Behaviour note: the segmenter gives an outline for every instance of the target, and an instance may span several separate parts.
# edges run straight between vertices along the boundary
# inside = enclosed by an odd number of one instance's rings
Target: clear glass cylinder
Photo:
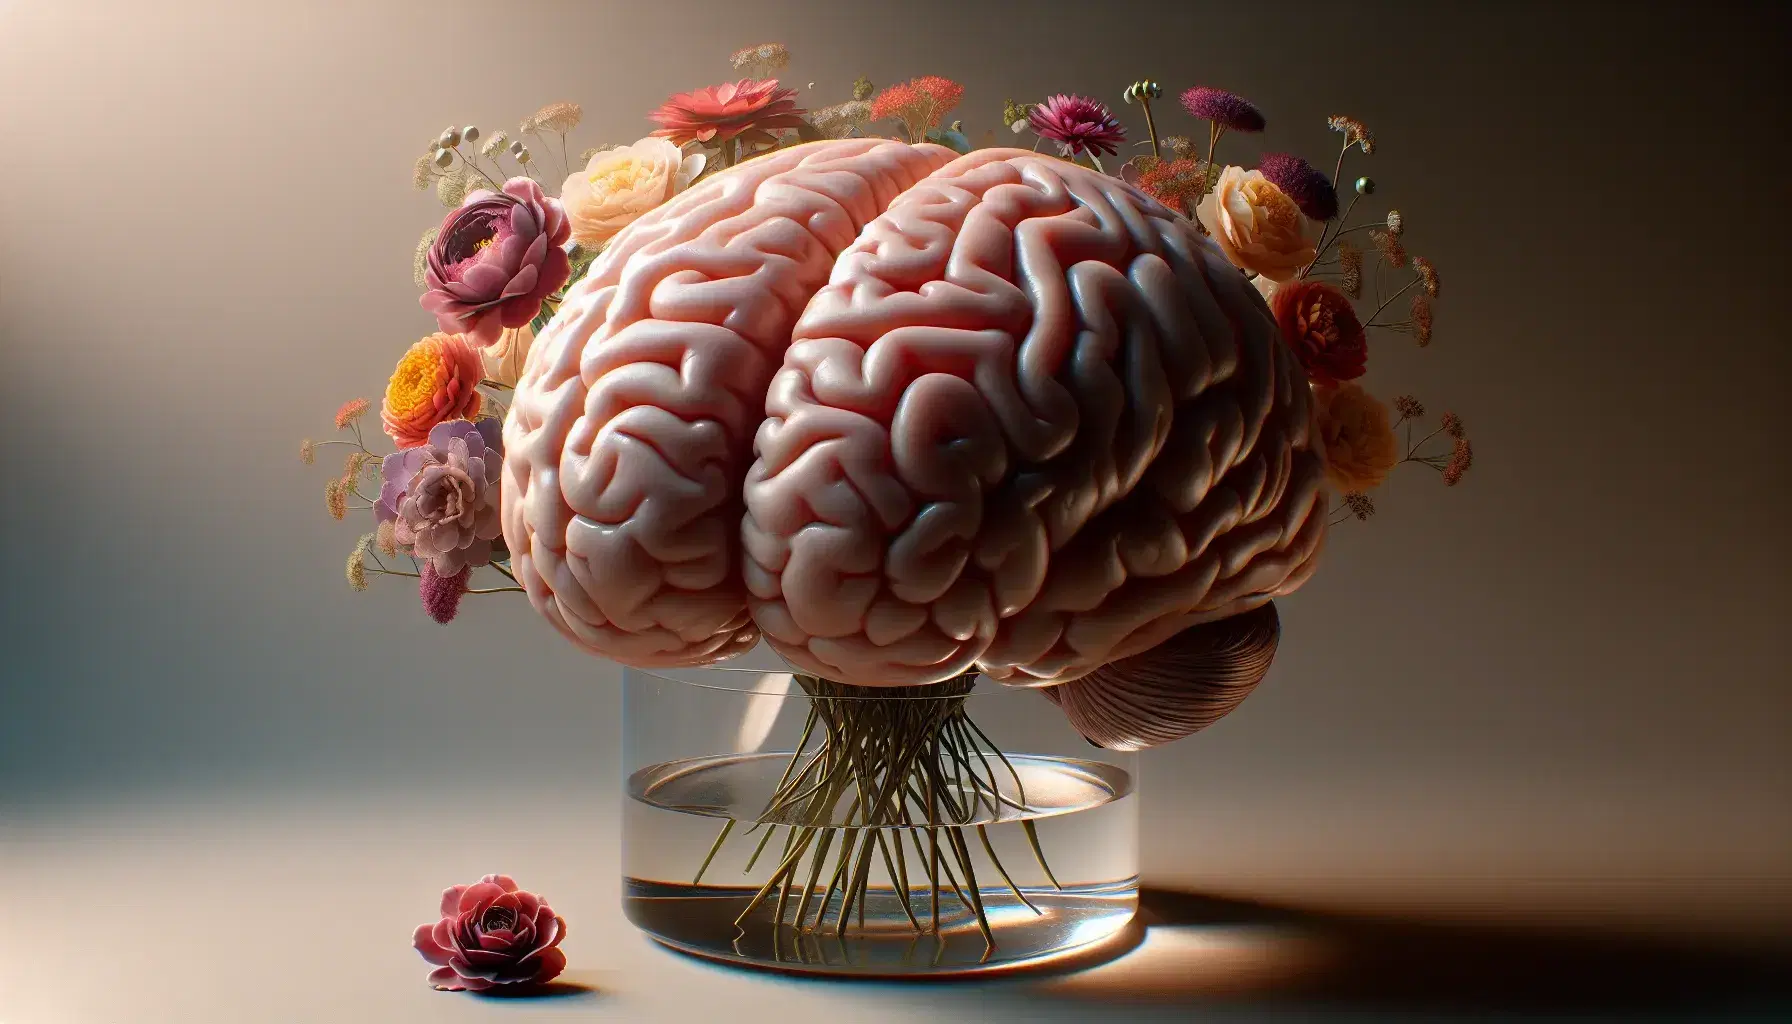
[[[1124,930],[1138,907],[1137,754],[1099,750],[1075,732],[1043,694],[970,677],[929,688],[846,688],[799,675],[763,647],[719,667],[624,671],[624,909],[631,922],[667,946],[704,957],[790,971],[858,975],[954,974],[1032,965],[1084,952]]]

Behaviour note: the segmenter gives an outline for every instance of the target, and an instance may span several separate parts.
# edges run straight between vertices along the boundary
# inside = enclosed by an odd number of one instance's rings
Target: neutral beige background
[[[962,115],[975,138],[1015,99],[1061,89],[1117,96],[1136,77],[1226,85],[1258,100],[1272,121],[1260,148],[1330,154],[1324,116],[1347,111],[1379,131],[1378,153],[1357,164],[1408,217],[1408,241],[1445,275],[1433,348],[1377,347],[1369,384],[1466,417],[1478,463],[1456,492],[1415,467],[1387,487],[1375,520],[1338,529],[1317,579],[1282,605],[1285,643],[1270,680],[1234,715],[1199,737],[1146,758],[1145,873],[1155,885],[1223,897],[1416,915],[1524,918],[1548,928],[1621,926],[1699,938],[1783,936],[1792,914],[1792,764],[1784,389],[1792,357],[1784,306],[1787,31],[1772,4],[1629,8],[1621,18],[1594,4],[1198,4],[323,2],[0,0],[0,338],[4,338],[3,683],[0,687],[0,1021],[259,1020],[400,1020],[405,1014],[592,1013],[679,1019],[654,989],[719,1008],[759,983],[690,968],[612,931],[615,668],[576,653],[520,603],[484,597],[450,630],[426,621],[404,586],[348,594],[339,567],[357,531],[322,514],[323,470],[299,467],[293,452],[349,396],[377,393],[401,348],[430,329],[408,277],[412,242],[441,212],[408,184],[410,161],[447,124],[506,126],[550,99],[585,104],[578,144],[632,141],[666,93],[723,80],[732,48],[778,38],[796,54],[789,76],[817,106],[843,98],[851,80],[942,73],[966,83]],[[448,881],[497,866],[567,904],[575,969],[615,997],[522,1006],[418,999],[404,937]],[[789,1020],[839,1007],[832,989],[804,988]],[[313,948],[324,926],[348,929],[338,954]],[[139,997],[105,996],[108,976],[145,987]],[[230,981],[193,989],[196,963]],[[204,926],[214,907],[251,920]],[[290,1011],[252,1010],[271,991]],[[1168,131],[1191,127],[1166,103]]]

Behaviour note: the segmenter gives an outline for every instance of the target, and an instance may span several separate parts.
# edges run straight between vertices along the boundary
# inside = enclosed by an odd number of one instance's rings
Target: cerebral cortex
[[[754,159],[702,182],[623,231],[537,339],[507,418],[502,524],[514,571],[536,607],[575,643],[629,665],[656,666],[718,662],[764,639],[796,667],[840,682],[888,686],[933,682],[972,670],[1014,685],[1054,685],[1151,648],[1188,627],[1253,609],[1303,583],[1323,544],[1326,502],[1307,383],[1258,292],[1194,227],[1122,181],[1054,157],[1000,148],[959,156],[941,147],[859,139],[801,145]]]

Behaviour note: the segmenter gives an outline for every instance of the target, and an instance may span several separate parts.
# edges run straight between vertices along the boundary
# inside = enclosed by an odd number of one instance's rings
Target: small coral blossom
[[[476,388],[484,373],[481,355],[464,336],[436,333],[415,342],[401,359],[389,381],[382,410],[384,429],[400,449],[422,445],[436,425],[448,420],[473,418],[481,409],[482,397]]]
[[[1195,159],[1173,159],[1159,162],[1139,176],[1137,184],[1140,189],[1172,210],[1184,216],[1191,216],[1195,204],[1200,200],[1206,189],[1207,165]]]
[[[500,874],[488,874],[472,885],[454,885],[442,893],[439,920],[416,927],[412,943],[425,960],[438,968],[429,975],[429,983],[437,989],[480,991],[503,985],[530,985],[548,982],[565,970],[566,956],[558,947],[566,932],[565,920],[557,915],[542,896],[519,889],[514,879]]]
[[[1367,348],[1366,332],[1348,297],[1331,285],[1311,280],[1295,280],[1276,288],[1270,300],[1282,338],[1295,353],[1310,380],[1325,385],[1361,377],[1366,370]]]
[[[344,403],[336,413],[334,422],[338,430],[345,429],[364,415],[370,407],[370,401],[365,398],[355,398]]]
[[[911,144],[924,141],[927,129],[939,127],[944,116],[958,105],[964,90],[961,84],[940,76],[922,76],[885,89],[872,100],[870,114],[872,120],[895,119],[903,124]]]

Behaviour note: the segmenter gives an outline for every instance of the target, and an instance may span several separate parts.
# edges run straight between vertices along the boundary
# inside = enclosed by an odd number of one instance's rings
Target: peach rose
[[[1227,165],[1211,192],[1197,206],[1196,215],[1234,265],[1261,275],[1274,282],[1284,282],[1296,276],[1315,256],[1317,239],[1316,224],[1299,210],[1294,202],[1260,172]]]
[[[1400,460],[1399,445],[1391,424],[1387,408],[1359,385],[1347,382],[1335,387],[1314,389],[1316,419],[1325,450],[1324,455],[1328,478],[1344,493],[1367,491],[1379,485]]]
[[[703,169],[706,159],[702,153],[684,154],[679,147],[664,139],[648,137],[630,146],[594,153],[587,167],[566,178],[560,199],[571,223],[573,240],[590,247],[605,242],[629,224],[687,187]]]
[[[520,327],[503,329],[496,342],[480,349],[486,378],[508,387],[515,387],[521,375],[535,336],[529,324]]]

